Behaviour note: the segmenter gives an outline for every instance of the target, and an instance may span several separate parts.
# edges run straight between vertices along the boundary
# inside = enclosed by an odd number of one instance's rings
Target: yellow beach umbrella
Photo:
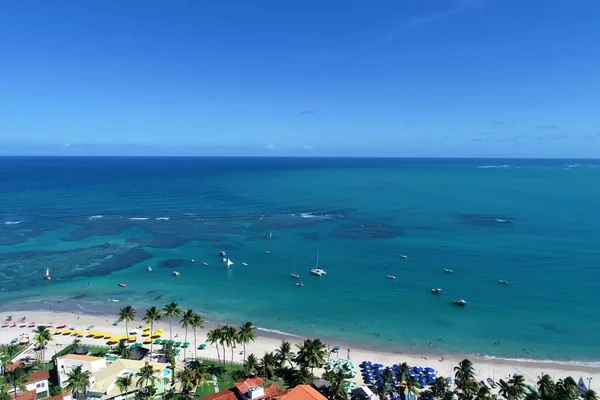
[[[89,331],[86,336],[88,337],[92,337],[96,335],[96,332],[94,331]]]
[[[152,339],[150,338],[146,338],[143,343],[146,344],[150,344],[152,343]]]
[[[152,338],[160,338],[162,336],[162,332],[156,331],[152,334]]]
[[[19,342],[21,344],[25,344],[29,343],[29,338],[24,337],[20,339]]]
[[[150,325],[146,325],[144,329],[145,330],[150,330],[151,328],[151,326]]]
[[[56,329],[54,333],[54,335],[62,335],[63,333],[63,329]]]
[[[63,335],[69,335],[73,332],[70,330],[65,330],[63,333]]]
[[[108,333],[107,332],[104,336],[105,339],[110,339],[112,336],[112,334]]]
[[[136,336],[131,335],[126,339],[130,342],[136,342],[137,338]]]
[[[104,332],[95,332],[97,333],[93,336],[96,338],[104,338],[105,334]]]
[[[144,330],[142,334],[142,336],[146,337],[149,336],[150,336],[150,331],[148,330]]]

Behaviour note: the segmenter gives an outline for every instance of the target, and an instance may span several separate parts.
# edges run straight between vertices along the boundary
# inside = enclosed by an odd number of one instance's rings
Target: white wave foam
[[[476,167],[479,168],[483,168],[481,169],[492,168],[509,168],[513,167],[512,165],[508,165],[504,164],[505,165],[480,165]]]
[[[300,217],[302,218],[309,219],[317,218],[324,219],[329,219],[332,217],[329,215],[316,215],[312,213],[300,213]]]
[[[4,224],[7,225],[15,225],[20,224],[24,221],[23,220],[20,220],[16,221],[5,221]]]
[[[156,220],[169,220],[169,217],[157,217]]]
[[[483,355],[482,358],[490,360],[498,360],[519,362],[526,363],[554,364],[566,365],[587,367],[600,368],[600,361],[563,361],[557,360],[537,359],[515,358],[509,358],[486,355]]]
[[[95,220],[103,218],[103,215],[93,215],[88,217],[88,220]]]
[[[303,336],[297,335],[292,334],[274,329],[270,329],[259,327],[256,328],[260,331],[280,335],[293,337],[300,338],[304,338]]]
[[[184,214],[184,215],[189,216],[194,216],[197,214],[193,213],[187,212],[185,213]]]
[[[150,219],[147,217],[130,217],[129,220],[140,221],[144,221]]]

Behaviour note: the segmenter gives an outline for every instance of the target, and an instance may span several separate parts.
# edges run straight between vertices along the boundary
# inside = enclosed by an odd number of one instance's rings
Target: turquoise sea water
[[[600,362],[600,169],[593,161],[501,160],[207,158],[1,158],[0,163],[0,293],[3,309],[27,306],[107,312],[128,303],[141,307],[177,301],[184,307],[195,308],[210,319],[239,322],[250,320],[262,328],[303,336],[316,335],[354,345],[414,352],[444,351],[487,354],[491,356]],[[327,277],[310,276],[318,252]],[[227,271],[217,254],[224,249],[235,264]],[[298,288],[290,275],[294,267],[305,286]],[[451,305],[452,298],[468,300],[465,309]],[[51,267],[52,281],[42,280],[46,267]],[[443,288],[441,296],[432,295],[430,288]],[[119,281],[129,284],[125,290],[117,286]],[[498,278],[510,281],[509,285],[498,284]],[[443,273],[443,268],[453,268],[454,274]],[[173,278],[173,269],[182,274]]]

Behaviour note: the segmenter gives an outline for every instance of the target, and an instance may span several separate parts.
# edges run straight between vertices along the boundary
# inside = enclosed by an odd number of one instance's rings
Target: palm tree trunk
[[[243,358],[244,363],[246,360],[246,342],[244,342],[243,345],[243,353],[244,351]]]
[[[216,343],[217,354],[218,358],[218,362],[220,363],[220,356],[219,345],[220,344]]]
[[[127,319],[125,320],[126,326],[126,331],[127,341],[129,340],[128,325],[128,321]]]
[[[187,336],[188,328],[186,324],[185,328],[184,341],[184,343],[187,342]],[[187,347],[184,347],[184,355],[183,359],[185,363],[186,357],[186,355]]]
[[[231,365],[233,364],[234,350],[234,348],[232,344],[231,351]]]
[[[196,326],[193,327],[194,337],[194,360],[198,359],[197,358],[197,341]]]
[[[169,322],[170,326],[170,340],[172,340],[172,319],[171,317]]]

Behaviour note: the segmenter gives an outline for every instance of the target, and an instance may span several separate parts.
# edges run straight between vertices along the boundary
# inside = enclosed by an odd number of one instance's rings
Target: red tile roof
[[[60,394],[62,395],[53,396],[53,397],[46,398],[43,400],[62,400],[64,399],[64,395]]]
[[[25,363],[23,362],[16,362],[18,363],[7,364],[5,367],[5,372],[10,372],[19,367],[25,366]]]
[[[237,396],[236,393],[237,389],[233,388],[230,388],[213,394],[202,398],[204,400],[237,400]]]
[[[288,393],[289,392],[285,390],[280,387],[276,384],[272,383],[264,388],[265,398],[268,399],[279,399],[283,398],[284,395]]]
[[[16,400],[32,400],[36,398],[36,390],[32,390],[24,393],[17,393]],[[11,394],[11,399],[14,399],[14,391],[12,395]]]
[[[49,371],[47,370],[41,370],[43,371],[38,371],[34,372],[30,375],[29,376],[27,380],[29,382],[36,382],[49,379]]]
[[[326,397],[321,394],[315,389],[308,385],[299,385],[292,389],[287,392],[287,394],[283,396],[282,400],[326,400]]]
[[[253,377],[255,378],[249,378],[244,381],[237,382],[234,384],[240,394],[245,395],[247,394],[250,388],[263,385],[265,382],[262,378],[258,377]]]

